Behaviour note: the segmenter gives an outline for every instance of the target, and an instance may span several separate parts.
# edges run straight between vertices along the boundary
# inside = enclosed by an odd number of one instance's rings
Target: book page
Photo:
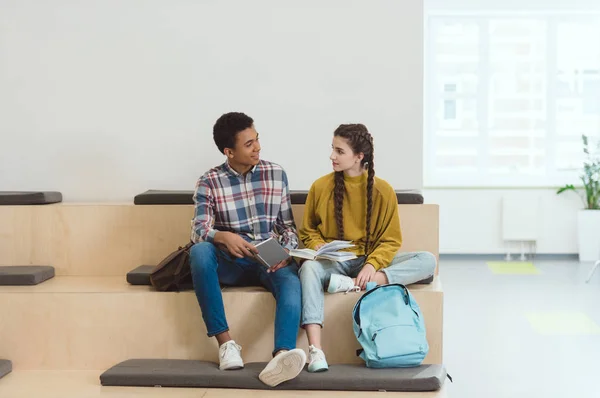
[[[321,255],[322,254],[331,252],[335,252],[339,250],[348,248],[356,246],[350,241],[347,241],[335,240],[329,243],[328,243],[323,246],[317,251],[317,255]]]
[[[348,252],[335,252],[331,253],[325,253],[318,256],[316,258],[320,258],[338,262],[342,262],[354,259],[358,258],[357,257],[354,253]]]
[[[289,254],[294,257],[305,258],[303,259],[314,260],[316,257],[317,253],[313,250],[306,248],[302,249],[296,249],[290,250]]]

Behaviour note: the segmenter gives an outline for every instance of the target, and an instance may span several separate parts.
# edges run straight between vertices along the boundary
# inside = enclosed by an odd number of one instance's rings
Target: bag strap
[[[180,257],[179,263],[174,273],[174,275],[178,277],[180,276],[187,261],[189,256],[189,252],[194,243],[192,240],[188,244],[183,247],[178,247],[181,252],[179,257]],[[178,279],[173,282],[178,291],[180,289],[181,281],[182,280]]]
[[[361,301],[370,294],[379,289],[382,288],[390,286],[396,286],[401,287],[404,291],[405,294],[404,299],[405,304],[409,305],[409,292],[406,286],[402,284],[396,283],[392,283],[394,284],[379,285],[374,287],[369,290],[361,297],[359,301]]]
[[[174,273],[175,275],[179,276],[181,273],[185,264],[186,260],[186,256],[184,252],[182,252],[179,257],[179,263]]]
[[[186,262],[187,261],[189,256],[189,252],[194,243],[191,241],[183,247],[179,247],[178,250],[181,251],[180,256],[180,262],[175,272],[175,275],[180,275]]]

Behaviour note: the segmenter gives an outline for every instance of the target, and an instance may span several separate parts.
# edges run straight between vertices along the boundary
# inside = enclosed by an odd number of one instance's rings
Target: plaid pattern
[[[294,250],[298,245],[297,231],[293,217],[286,173],[281,166],[262,160],[253,169],[244,176],[232,169],[227,162],[208,171],[197,182],[194,196],[195,212],[192,222],[192,242],[206,241],[213,243],[216,231],[228,231],[237,233],[251,241],[261,241],[275,236],[283,247]]]

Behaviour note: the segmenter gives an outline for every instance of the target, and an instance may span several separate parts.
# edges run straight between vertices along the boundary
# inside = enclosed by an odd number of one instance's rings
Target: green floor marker
[[[526,316],[532,328],[538,333],[544,335],[600,335],[600,326],[597,324],[583,312],[551,312],[549,313],[529,313]]]
[[[502,261],[496,261],[494,262],[487,262],[488,267],[494,274],[517,275],[528,275],[541,274],[541,271],[534,266],[532,262]]]

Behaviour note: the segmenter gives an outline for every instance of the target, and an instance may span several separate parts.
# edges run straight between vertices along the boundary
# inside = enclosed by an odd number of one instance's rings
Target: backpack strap
[[[355,305],[353,311],[354,316],[353,319],[360,328],[360,318],[359,316],[361,303],[368,295],[372,293],[376,290],[384,287],[393,286],[397,286],[401,287],[404,291],[404,303],[410,307],[409,292],[405,285],[397,283],[393,284],[382,285],[378,285],[374,282],[367,282],[367,289],[366,293],[361,296]],[[418,315],[416,311],[411,307],[414,313]]]

